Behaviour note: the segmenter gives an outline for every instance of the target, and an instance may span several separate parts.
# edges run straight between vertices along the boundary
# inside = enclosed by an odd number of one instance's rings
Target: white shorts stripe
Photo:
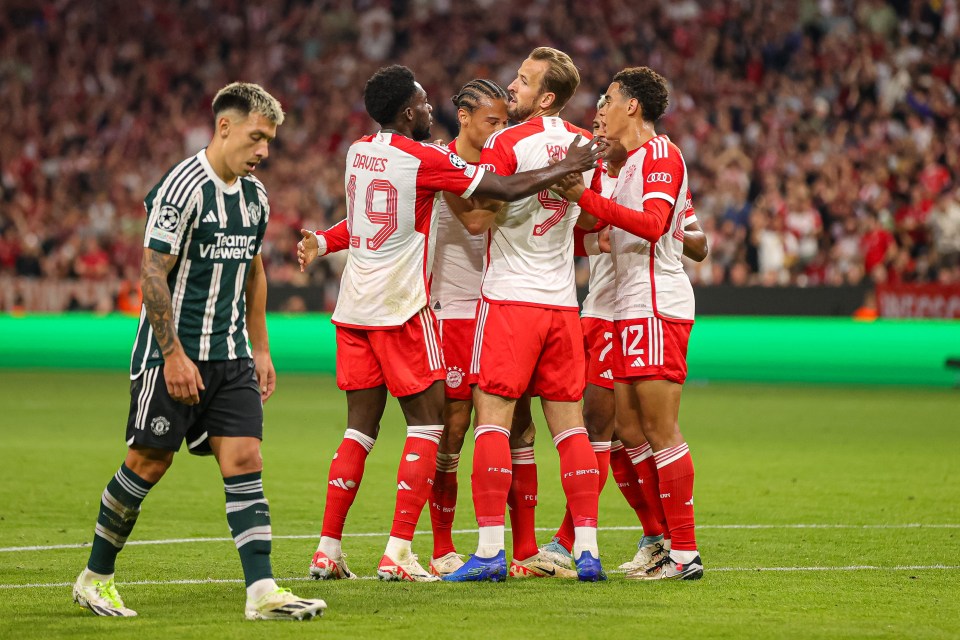
[[[471,361],[470,374],[479,374],[480,359],[484,327],[490,304],[481,299],[478,312],[475,333],[473,348],[473,356]]]
[[[422,327],[429,362],[432,370],[445,369],[444,365],[440,345],[437,339],[433,324],[433,317],[432,313],[429,309],[425,308],[420,311],[420,320]]]
[[[138,410],[135,422],[135,428],[139,430],[144,430],[149,404],[153,395],[160,368],[159,365],[149,370],[144,379],[144,383],[138,398]]]

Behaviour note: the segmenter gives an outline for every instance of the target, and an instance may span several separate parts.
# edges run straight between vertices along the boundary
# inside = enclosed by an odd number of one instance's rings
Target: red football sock
[[[430,500],[430,507],[431,524],[434,538],[433,549],[433,557],[438,558],[455,551],[455,547],[452,538],[452,531],[455,514],[458,489],[457,472],[460,454],[447,454],[437,453],[437,469]]]
[[[427,426],[408,426],[406,439],[397,474],[397,494],[394,518],[390,536],[405,540],[412,540],[419,517],[429,497],[436,472],[436,463],[439,441],[443,428],[441,424]]]
[[[655,452],[661,502],[667,521],[672,542],[671,550],[684,551],[693,551],[697,549],[696,543],[693,500],[694,468],[687,444],[683,443],[674,447]]]
[[[342,538],[345,520],[356,496],[363,475],[366,457],[375,443],[374,439],[352,429],[347,429],[344,438],[334,456],[329,469],[327,493],[321,535],[339,540]]]
[[[629,505],[635,512],[642,525],[643,520],[644,500],[642,490],[639,484],[636,470],[625,447],[618,440],[611,448],[610,465],[616,484]],[[644,528],[644,535],[656,535],[650,533]]]
[[[667,534],[666,522],[660,498],[659,481],[656,466],[649,443],[645,443],[642,447],[628,449],[637,477],[637,482],[643,497],[638,513],[645,535],[653,536]]]
[[[599,473],[599,490],[601,493],[609,472],[611,447],[609,442],[591,442],[591,446],[597,458]],[[569,551],[572,551],[575,535],[573,519],[567,507],[562,523],[555,536],[555,538],[559,544]]]
[[[560,457],[561,482],[566,496],[574,527],[596,527],[598,514],[599,472],[596,456],[591,448],[586,429],[582,427],[576,427],[562,432],[553,438]]]
[[[511,448],[511,457],[513,473],[507,500],[510,516],[513,544],[513,559],[525,560],[538,553],[535,526],[535,509],[537,505],[538,480],[533,447]]]
[[[475,445],[472,477],[471,475],[473,499],[477,521],[480,527],[495,526],[503,526],[505,522],[506,503],[512,480],[512,469],[508,429],[494,425],[480,425],[475,428]]]

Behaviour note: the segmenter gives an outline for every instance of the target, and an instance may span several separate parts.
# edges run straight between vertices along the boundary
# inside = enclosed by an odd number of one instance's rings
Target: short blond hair
[[[529,58],[533,60],[548,62],[548,68],[541,81],[541,92],[551,92],[555,94],[554,106],[558,109],[562,109],[574,95],[580,83],[579,72],[568,54],[550,47],[537,47],[530,53]]]
[[[254,83],[234,82],[220,89],[212,101],[212,109],[215,117],[228,110],[235,110],[244,114],[259,113],[278,126],[283,123],[285,115],[279,101],[260,86]]]

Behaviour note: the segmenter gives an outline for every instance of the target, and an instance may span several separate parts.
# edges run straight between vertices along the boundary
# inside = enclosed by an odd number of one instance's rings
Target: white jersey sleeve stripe
[[[676,205],[676,198],[668,194],[661,192],[650,192],[644,194],[642,198],[641,202],[645,202],[650,199],[657,198],[663,199],[672,205]]]
[[[476,174],[470,184],[467,188],[461,195],[462,198],[469,198],[473,193],[479,184],[484,175],[486,171],[483,167],[476,167]]]

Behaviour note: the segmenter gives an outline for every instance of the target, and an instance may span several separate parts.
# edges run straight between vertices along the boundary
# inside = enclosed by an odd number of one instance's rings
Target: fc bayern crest
[[[168,231],[172,231],[177,228],[180,218],[180,213],[178,209],[171,205],[167,205],[162,207],[158,215],[156,223],[159,228]]]
[[[168,419],[162,416],[157,416],[151,422],[150,427],[153,434],[159,437],[164,435],[169,432],[171,423]]]
[[[455,168],[460,169],[465,169],[469,164],[455,153],[450,153],[448,157],[451,163]]]
[[[463,371],[461,368],[455,366],[449,368],[446,377],[446,385],[451,388],[457,388],[462,384],[464,376]]]
[[[246,205],[247,214],[251,220],[254,225],[259,224],[261,216],[261,209],[259,205],[255,203],[251,203]]]

